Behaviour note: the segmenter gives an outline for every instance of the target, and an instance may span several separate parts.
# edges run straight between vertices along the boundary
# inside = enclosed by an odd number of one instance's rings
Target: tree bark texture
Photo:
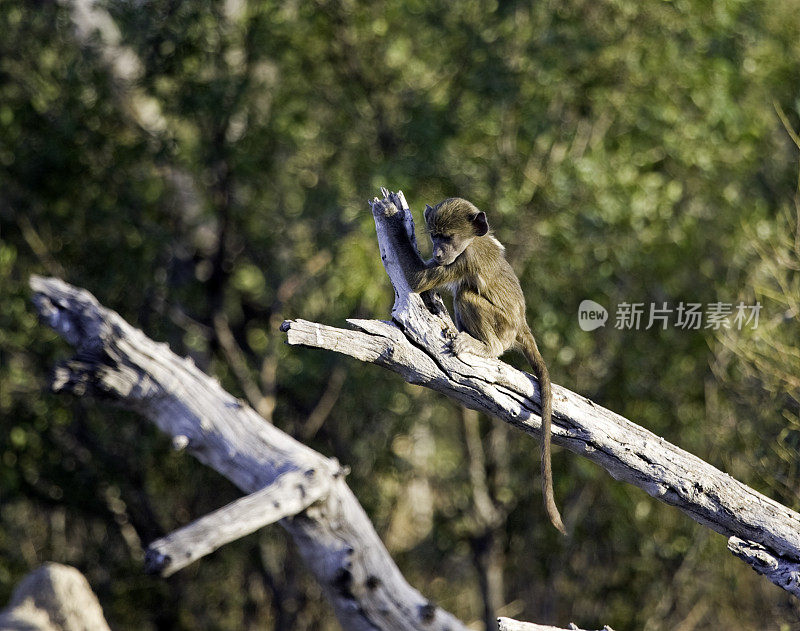
[[[566,628],[559,628],[547,625],[543,625],[532,623],[518,621],[510,618],[500,617],[497,621],[499,631],[586,631],[579,628],[573,624]],[[601,631],[614,631],[610,627],[606,626]]]

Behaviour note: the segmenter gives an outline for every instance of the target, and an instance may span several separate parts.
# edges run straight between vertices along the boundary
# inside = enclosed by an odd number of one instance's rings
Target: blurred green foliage
[[[0,506],[0,604],[23,574],[46,560],[72,563],[87,575],[115,629],[336,629],[330,610],[280,530],[274,527],[237,542],[166,581],[142,575],[142,545],[237,496],[233,486],[184,455],[172,453],[166,439],[142,419],[114,408],[47,393],[48,369],[71,351],[34,317],[26,284],[30,273],[53,274],[84,287],[150,335],[195,360],[284,429],[351,467],[350,483],[412,585],[468,622],[483,621],[479,552],[490,537],[503,570],[502,613],[533,621],[621,628],[797,628],[797,604],[725,551],[725,540],[568,452],[555,453],[556,495],[573,534],[561,541],[539,511],[536,445],[485,419],[480,424],[489,492],[507,519],[490,526],[476,519],[460,413],[451,403],[385,372],[325,353],[286,347],[277,328],[283,318],[300,317],[341,325],[346,317],[387,317],[393,294],[380,264],[366,201],[382,185],[404,189],[413,208],[456,194],[487,210],[528,295],[529,319],[554,379],[645,426],[789,506],[798,509],[798,264],[797,151],[786,128],[800,129],[800,5],[794,0],[496,2],[492,0],[389,2],[228,0],[104,2],[87,14],[82,3],[9,0],[0,4]],[[620,302],[762,302],[758,331],[578,329],[576,307],[586,297],[612,308]],[[335,403],[327,414],[319,404],[326,392]]]

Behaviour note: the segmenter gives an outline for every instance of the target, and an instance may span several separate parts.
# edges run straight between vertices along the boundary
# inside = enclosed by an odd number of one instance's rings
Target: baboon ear
[[[426,204],[424,212],[424,218],[426,222],[426,224],[429,220],[429,213],[433,211],[433,209],[430,205]]]
[[[487,234],[489,230],[488,222],[485,213],[481,211],[471,219],[472,223],[476,236],[483,236]]]

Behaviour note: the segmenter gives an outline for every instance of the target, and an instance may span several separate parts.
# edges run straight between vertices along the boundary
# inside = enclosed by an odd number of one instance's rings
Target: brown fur
[[[564,534],[565,530],[554,500],[551,461],[551,430],[552,396],[549,374],[526,321],[524,296],[517,278],[504,255],[504,248],[490,233],[485,214],[468,201],[450,197],[434,207],[426,207],[425,218],[433,244],[433,259],[424,263],[408,243],[402,257],[406,275],[413,289],[419,293],[447,286],[453,293],[456,326],[460,332],[452,346],[457,354],[468,352],[495,358],[511,348],[521,350],[540,382],[542,406],[541,466],[544,501],[547,514],[554,526]]]

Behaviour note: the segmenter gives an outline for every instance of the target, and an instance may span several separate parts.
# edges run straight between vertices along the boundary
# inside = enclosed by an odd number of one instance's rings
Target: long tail
[[[551,385],[549,373],[530,330],[526,327],[519,337],[519,341],[523,353],[539,381],[541,394],[541,409],[542,425],[541,448],[541,468],[543,499],[546,512],[552,523],[562,534],[567,534],[554,499],[553,483],[551,459],[551,432],[552,398]]]

